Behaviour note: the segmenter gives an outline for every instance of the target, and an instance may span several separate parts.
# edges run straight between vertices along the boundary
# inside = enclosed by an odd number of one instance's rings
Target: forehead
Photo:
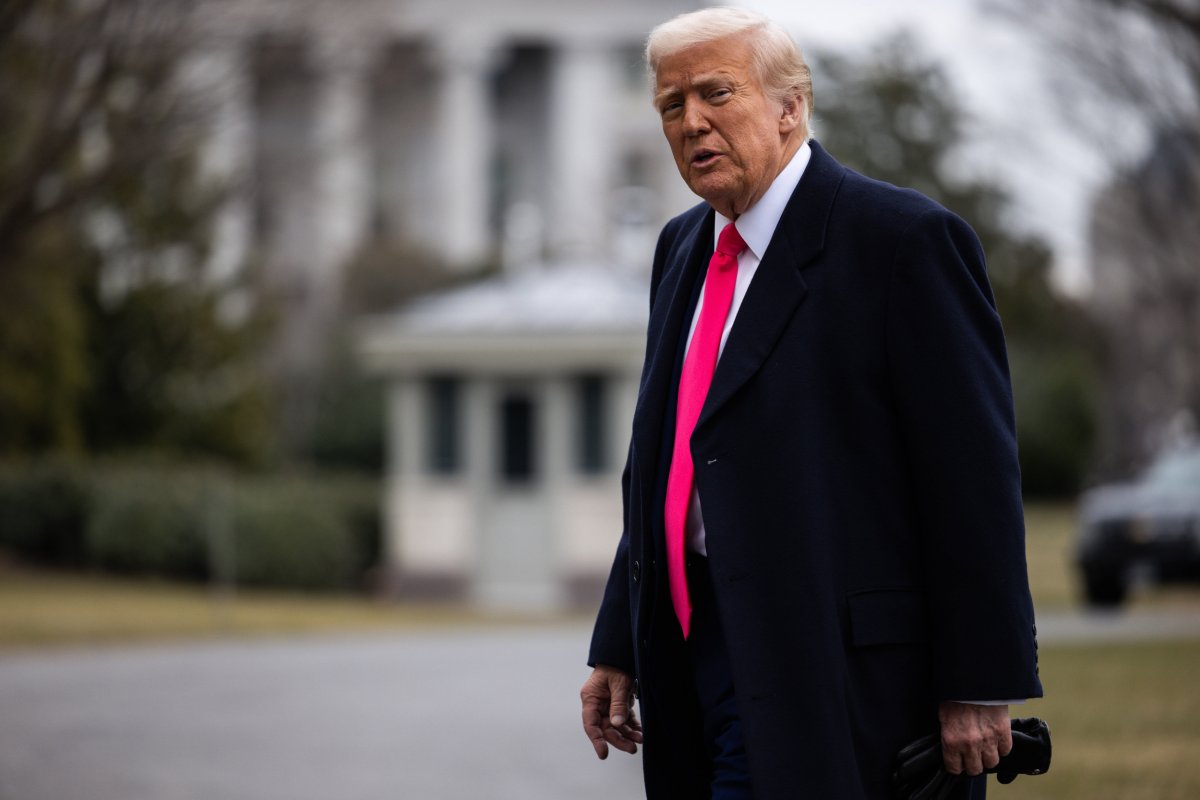
[[[753,60],[748,38],[744,35],[735,35],[687,47],[662,58],[656,72],[656,93],[681,88],[697,80],[724,74],[743,80],[753,78]]]

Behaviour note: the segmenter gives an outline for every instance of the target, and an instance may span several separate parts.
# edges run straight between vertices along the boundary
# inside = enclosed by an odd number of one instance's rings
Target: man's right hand
[[[624,671],[604,665],[597,665],[581,689],[583,727],[600,760],[607,758],[610,744],[619,750],[632,754],[637,753],[637,744],[643,741],[642,728],[633,709],[633,679]]]

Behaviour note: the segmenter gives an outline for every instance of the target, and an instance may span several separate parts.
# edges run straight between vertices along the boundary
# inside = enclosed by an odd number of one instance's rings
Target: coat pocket
[[[931,639],[923,595],[915,589],[882,589],[857,592],[847,597],[852,645],[860,647],[927,642]]]

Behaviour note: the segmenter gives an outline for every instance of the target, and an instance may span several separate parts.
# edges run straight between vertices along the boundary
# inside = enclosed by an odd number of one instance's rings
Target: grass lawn
[[[1028,503],[1026,507],[1026,547],[1030,584],[1036,610],[1041,611],[1059,611],[1083,607],[1082,592],[1078,572],[1074,563],[1074,545],[1077,522],[1076,506],[1066,503]],[[1132,608],[1172,606],[1193,607],[1200,614],[1200,588],[1194,585],[1186,586],[1177,585],[1164,587],[1150,586],[1133,588],[1128,603]]]
[[[1200,641],[1078,646],[1043,646],[1040,664],[1047,697],[1013,709],[1014,715],[1043,717],[1050,723],[1054,747],[1050,773],[1036,777],[1021,776],[1010,787],[990,786],[989,796],[1023,798],[1027,800],[1193,800],[1200,797],[1200,685]]]
[[[1011,709],[1016,716],[1040,716],[1050,722],[1054,744],[1052,767],[1049,774],[1033,778],[1022,776],[1010,787],[991,785],[988,796],[1048,800],[1194,800],[1200,793],[1200,641],[1073,646],[1046,644],[1041,649],[1040,667],[1047,698]],[[1031,587],[1038,612],[1059,612],[1082,608],[1082,596],[1072,553],[1078,515],[1071,504],[1030,504],[1026,505],[1027,555]],[[1195,587],[1137,587],[1128,602],[1132,609],[1164,606],[1200,610],[1200,590]]]
[[[1077,522],[1075,506],[1068,504],[1026,504],[1026,549],[1030,583],[1036,609],[1061,610],[1078,604],[1080,600],[1079,587],[1072,560],[1073,556],[1071,547]]]
[[[0,648],[215,636],[233,636],[378,629],[396,627],[423,627],[521,620],[481,615],[464,609],[374,602],[366,598],[242,591],[224,599],[205,588],[145,580],[132,580],[5,569],[0,575]]]

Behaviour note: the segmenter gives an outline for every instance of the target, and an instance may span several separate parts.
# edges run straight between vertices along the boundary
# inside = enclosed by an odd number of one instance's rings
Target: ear
[[[783,102],[781,114],[779,120],[779,134],[788,135],[801,126],[805,116],[805,102],[802,96],[794,95]]]

